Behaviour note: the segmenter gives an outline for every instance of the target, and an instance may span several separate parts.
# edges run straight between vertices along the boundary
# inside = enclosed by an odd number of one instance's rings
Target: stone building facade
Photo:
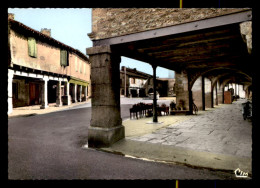
[[[139,71],[138,70],[134,68],[135,69],[128,68],[124,66],[122,66],[120,72],[120,92],[121,96],[123,95],[127,97],[146,97],[147,95],[145,88],[146,87],[144,87],[147,81],[152,75]]]
[[[174,97],[175,95],[175,79],[173,78],[156,78],[156,90],[157,90],[160,97]],[[145,92],[148,96],[149,93],[153,93],[153,79],[151,76],[146,83],[144,87],[145,88]]]
[[[133,69],[122,66],[121,68],[120,75],[120,92],[121,96],[132,97],[145,97],[149,96],[149,93],[153,93],[153,80],[152,75],[139,71],[135,68]],[[160,97],[170,97],[175,96],[174,91],[174,89],[175,79],[163,78],[156,78],[156,87]],[[126,93],[124,92],[126,89]],[[125,79],[126,76],[126,81]]]
[[[41,105],[41,108],[47,108],[49,104],[53,103],[57,106],[65,105],[69,105],[72,103],[84,101],[89,97],[91,92],[90,75],[90,64],[87,56],[77,50],[58,41],[51,37],[50,30],[43,29],[42,32],[37,31],[15,20],[13,15],[9,15],[8,22],[8,43],[9,51],[8,74],[8,115],[12,112],[13,107],[17,107],[33,105]]]

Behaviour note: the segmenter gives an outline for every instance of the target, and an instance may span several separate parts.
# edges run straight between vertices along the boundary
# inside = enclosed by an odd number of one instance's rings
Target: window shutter
[[[31,37],[28,37],[28,55],[32,57],[37,57],[37,49],[36,42],[35,38]]]
[[[61,50],[60,53],[60,62],[61,66],[68,66],[68,54],[66,50]]]

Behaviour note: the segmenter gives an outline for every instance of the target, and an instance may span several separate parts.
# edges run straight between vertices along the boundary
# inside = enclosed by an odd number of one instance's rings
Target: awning
[[[89,84],[89,82],[79,79],[71,77],[69,79],[69,83],[71,83],[79,85],[86,86],[86,88]]]

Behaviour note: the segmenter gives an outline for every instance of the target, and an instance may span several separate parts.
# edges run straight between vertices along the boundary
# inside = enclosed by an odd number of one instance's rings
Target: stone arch
[[[249,81],[252,81],[252,77],[251,77],[247,74],[243,72],[240,71],[240,70],[232,68],[228,68],[218,67],[219,68],[215,68],[204,70],[198,71],[195,73],[193,73],[190,81],[189,86],[191,89],[193,86],[193,85],[197,79],[201,76],[203,76],[211,72],[219,70],[226,70],[234,72],[232,73],[240,74],[244,75]],[[214,83],[211,85],[215,86],[217,80],[214,80]],[[219,75],[219,79],[220,78],[225,75]],[[209,79],[211,80],[210,77]]]

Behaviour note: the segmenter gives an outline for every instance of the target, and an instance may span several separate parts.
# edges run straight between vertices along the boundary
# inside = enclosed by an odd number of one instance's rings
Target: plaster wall
[[[33,69],[51,72],[59,74],[62,74],[75,77],[86,81],[90,81],[90,64],[78,56],[74,53],[69,52],[69,66],[65,67],[60,65],[60,48],[54,47],[38,40],[36,41],[37,45],[37,58],[28,56],[28,46],[27,37],[24,36],[12,30],[11,29],[10,36],[10,42],[11,58],[12,64],[18,65],[26,67]]]

